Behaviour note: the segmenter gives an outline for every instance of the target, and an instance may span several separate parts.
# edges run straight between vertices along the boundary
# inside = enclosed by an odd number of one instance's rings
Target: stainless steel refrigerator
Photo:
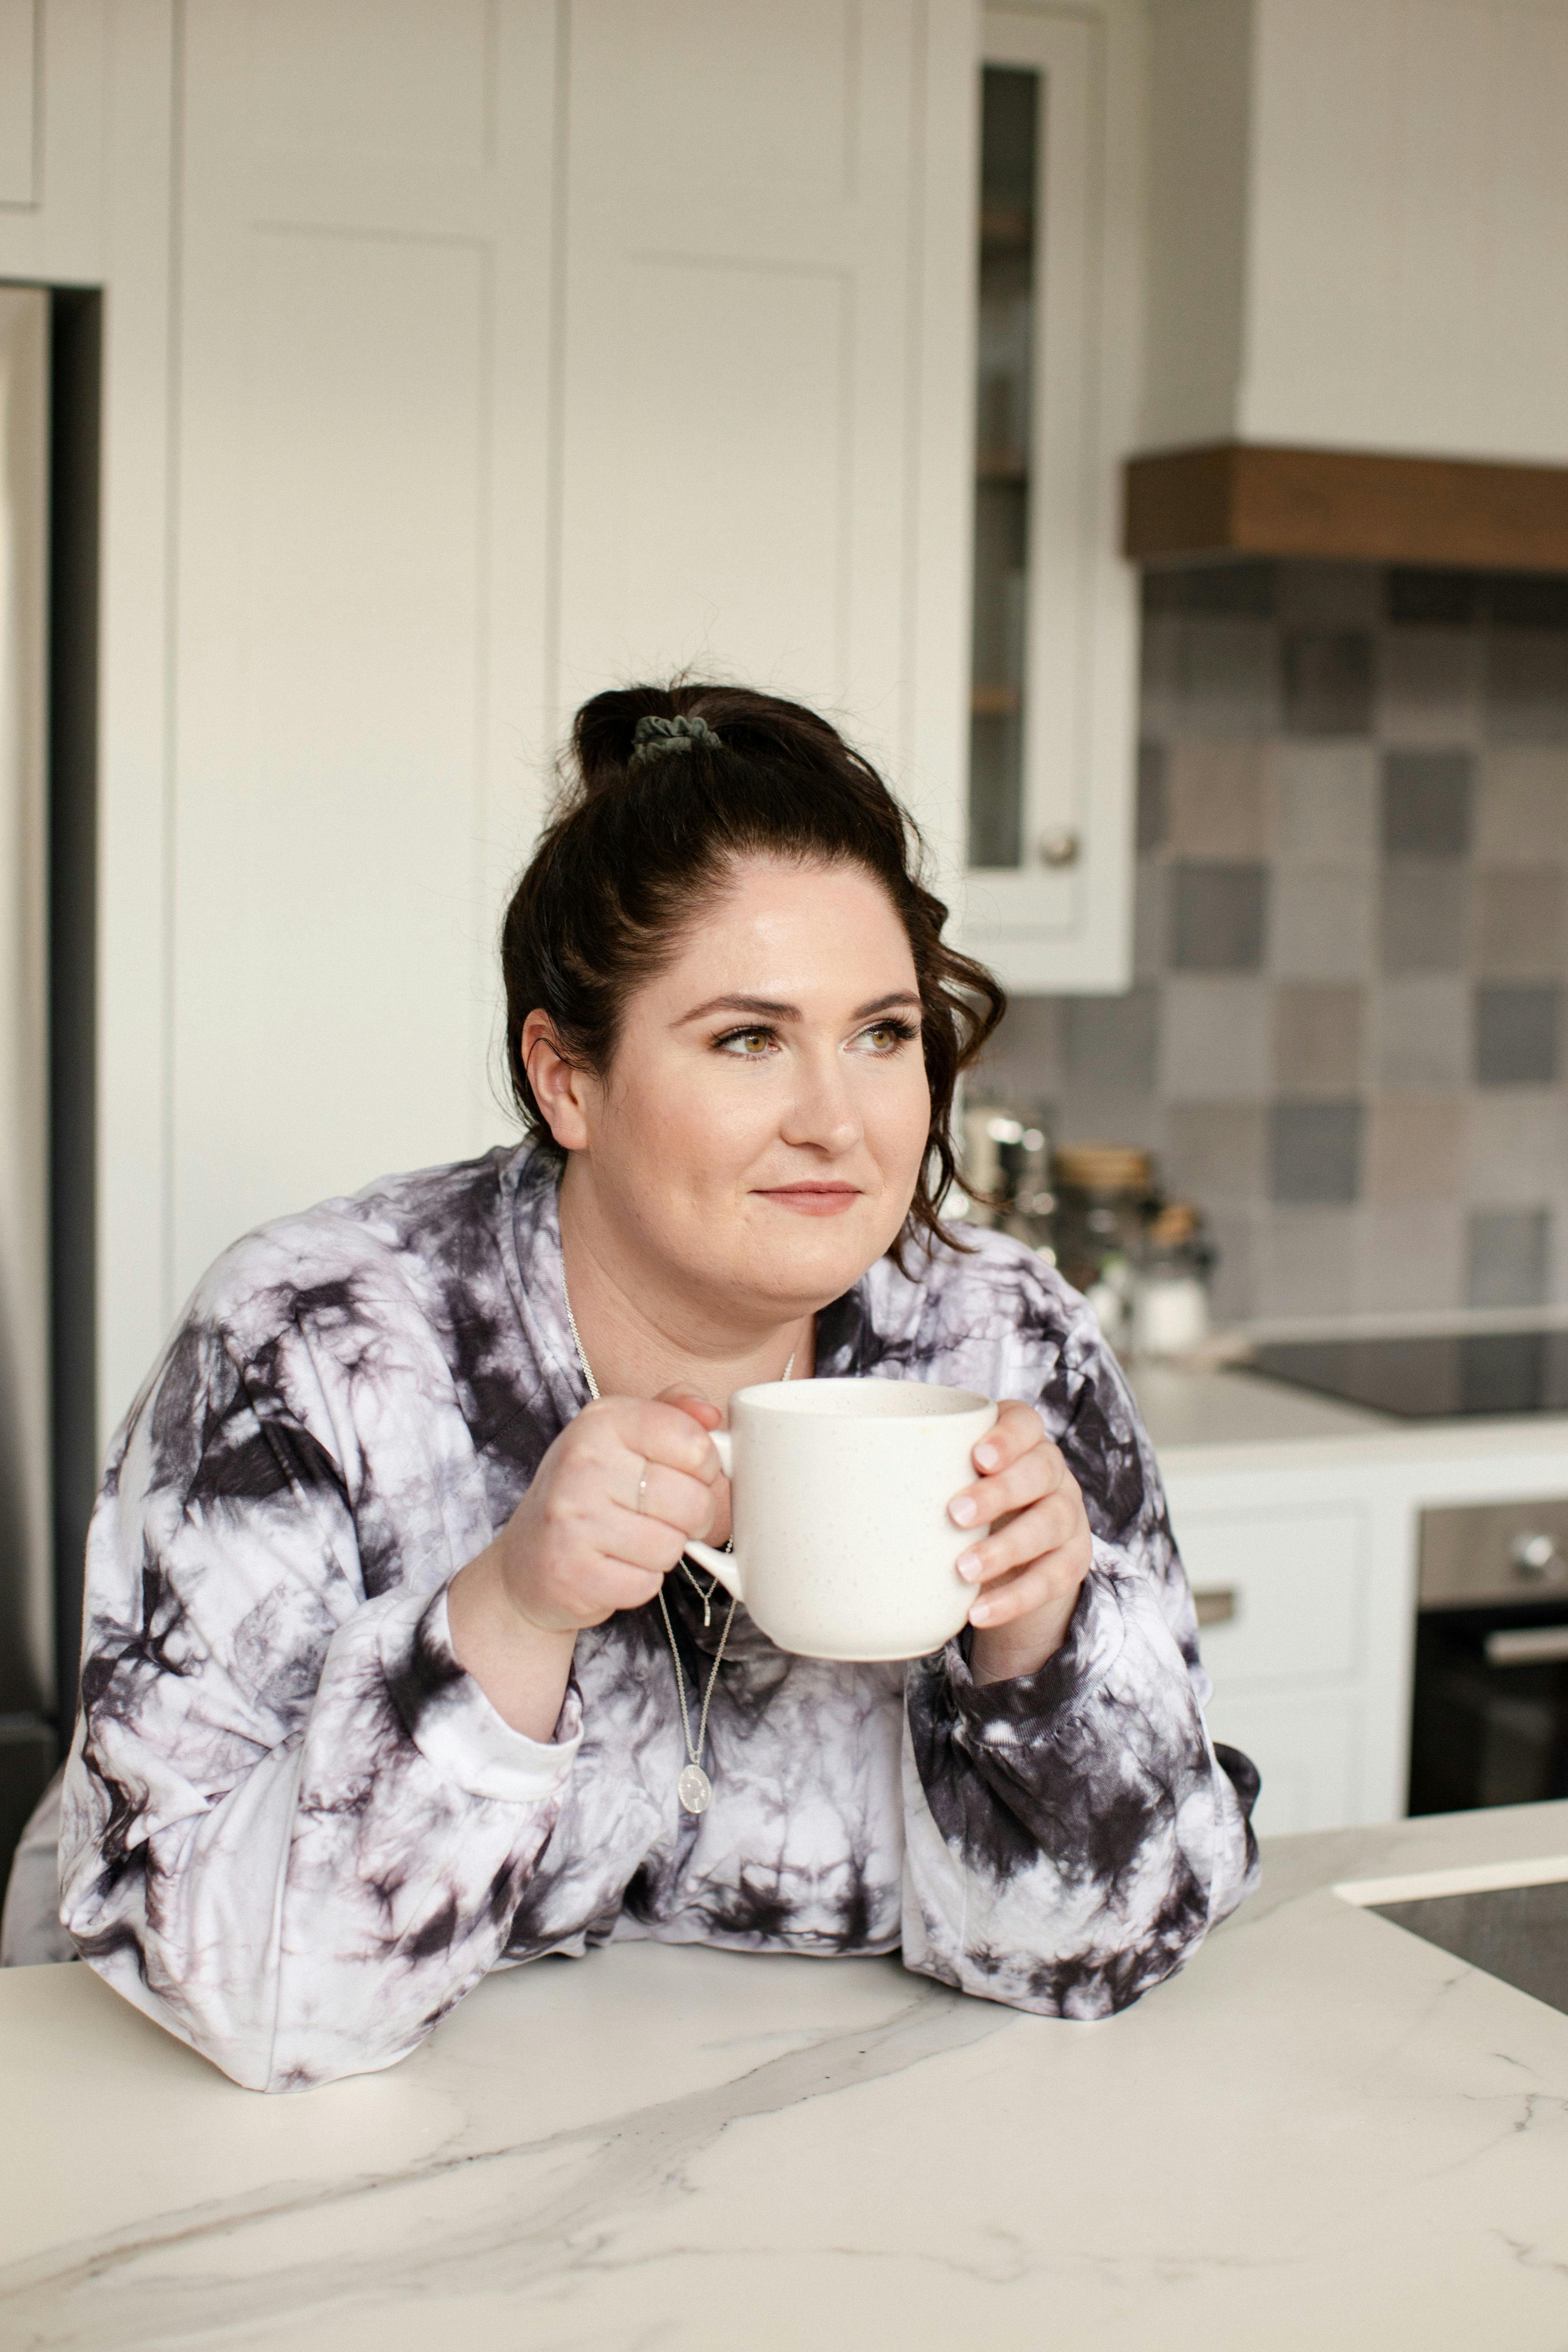
[[[0,288],[0,1884],[5,1878],[16,1836],[54,1763],[57,1696],[51,1399],[50,1000],[48,744],[50,296],[41,289]]]

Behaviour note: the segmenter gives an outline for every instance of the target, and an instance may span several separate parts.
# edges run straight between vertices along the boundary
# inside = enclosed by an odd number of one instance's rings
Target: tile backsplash
[[[1228,1321],[1568,1301],[1568,580],[1245,562],[1145,575],[1134,987],[1121,998],[1019,998],[1010,1009],[988,1066],[1000,1087],[1048,1107],[1055,1140],[1125,1140],[1155,1150],[1167,1188],[1204,1202],[1220,1248],[1216,1308]]]

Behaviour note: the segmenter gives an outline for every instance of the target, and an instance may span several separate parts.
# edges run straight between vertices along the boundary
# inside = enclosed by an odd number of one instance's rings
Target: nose
[[[781,1139],[795,1147],[812,1149],[834,1158],[845,1154],[862,1139],[863,1126],[838,1051],[831,1046],[800,1055],[794,1063],[798,1080],[780,1124]]]

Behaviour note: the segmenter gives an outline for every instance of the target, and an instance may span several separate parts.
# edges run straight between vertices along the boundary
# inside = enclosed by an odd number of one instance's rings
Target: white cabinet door
[[[206,0],[186,16],[179,388],[172,1123],[175,1293],[249,1223],[393,1170],[459,1156],[497,1131],[487,1084],[497,882],[533,831],[542,644],[556,17],[538,0]]]
[[[572,0],[564,172],[566,249],[559,403],[559,582],[554,681],[559,719],[602,686],[691,672],[744,681],[822,707],[890,771],[943,843],[956,835],[964,686],[963,538],[965,256],[960,233],[969,193],[972,17],[953,0]]]
[[[1273,1684],[1354,1679],[1361,1674],[1364,1649],[1364,1603],[1368,1550],[1364,1514],[1348,1506],[1301,1509],[1289,1514],[1259,1512],[1184,1517],[1179,1532],[1181,1549],[1198,1609],[1203,1659],[1218,1690],[1252,1690]]]
[[[1199,1612],[1201,1653],[1215,1686],[1207,1718],[1213,1738],[1241,1748],[1259,1768],[1263,1784],[1253,1824],[1260,1834],[1329,1828],[1360,1818],[1370,1530],[1366,1512],[1350,1505],[1184,1517],[1179,1539]]]
[[[1364,1705],[1357,1694],[1331,1690],[1245,1697],[1217,1691],[1207,1717],[1213,1739],[1239,1748],[1255,1763],[1261,1776],[1261,1790],[1253,1818],[1254,1830],[1263,1836],[1335,1828],[1361,1818],[1359,1804]]]
[[[1207,1717],[1213,1738],[1242,1748],[1258,1766],[1264,1780],[1257,1824],[1265,1834],[1389,1818],[1403,1810],[1407,1738],[1410,1512],[1374,1467],[1355,1472],[1237,1470],[1172,1484],[1172,1522],[1198,1608],[1201,1656],[1214,1685]]]
[[[489,1095],[498,898],[534,828],[552,740],[587,693],[690,664],[821,703],[887,764],[942,845],[956,842],[963,719],[964,219],[972,156],[973,15],[962,0],[204,0],[186,24],[179,448],[172,1124],[175,1290],[247,1224],[391,1170],[456,1156],[503,1133]]]
[[[984,14],[984,59],[1037,79],[1028,447],[997,450],[983,386],[974,462],[983,507],[987,478],[1016,464],[1028,477],[1014,601],[1022,608],[1021,766],[1016,864],[973,867],[967,891],[966,941],[1017,991],[1119,989],[1131,981],[1132,836],[1136,740],[1137,579],[1119,552],[1121,461],[1134,446],[1141,258],[1138,228],[1142,164],[1137,122],[1142,16],[1113,0],[1071,14],[1021,5]],[[977,674],[988,659],[977,630],[973,692],[978,729],[998,688]]]

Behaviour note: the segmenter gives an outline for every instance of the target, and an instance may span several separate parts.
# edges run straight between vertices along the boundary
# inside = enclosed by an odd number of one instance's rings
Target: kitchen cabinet
[[[0,278],[106,288],[99,1082],[99,1420],[107,1433],[203,1265],[248,1224],[383,1171],[480,1149],[510,1130],[496,1102],[496,918],[545,808],[559,731],[584,696],[631,675],[710,668],[823,704],[900,784],[928,835],[948,895],[959,896],[967,702],[968,454],[977,20],[971,0],[210,0],[179,16],[160,0],[1,0]]]
[[[1107,0],[1082,10],[1019,6],[985,11],[976,450],[967,941],[1017,991],[1086,991],[1124,988],[1131,977],[1131,861],[1136,726],[1136,574],[1118,553],[1120,467],[1134,445],[1141,268],[1140,12]]]
[[[1030,839],[1071,840],[1068,861],[964,879],[969,725],[978,15],[970,0],[671,0],[653,16],[638,0],[209,0],[180,16],[163,0],[0,0],[0,58],[19,60],[0,109],[0,276],[106,289],[98,1081],[99,1413],[107,1433],[201,1267],[248,1224],[381,1172],[482,1148],[509,1129],[496,1100],[495,919],[547,803],[554,748],[575,704],[605,683],[691,664],[819,701],[888,770],[919,817],[969,940],[1017,987],[1114,987],[1126,977],[1134,620],[1132,572],[1113,555],[1115,468],[1129,446],[1137,316],[1140,10],[1134,0],[1008,10],[989,37],[1043,75],[1046,295],[1036,483]]]
[[[354,0],[208,0],[186,31],[182,267],[172,1150],[175,1287],[184,1286],[238,1229],[376,1172],[480,1148],[505,1131],[488,1091],[497,903],[538,822],[550,749],[581,698],[610,683],[688,669],[745,677],[834,710],[895,777],[953,775],[961,710],[961,615],[947,567],[921,561],[925,453],[958,459],[962,382],[925,364],[928,302],[950,314],[960,297],[958,236],[928,224],[963,203],[966,12],[904,0],[796,0],[762,9],[685,0],[370,8]]]
[[[1367,1811],[1362,1748],[1366,1706],[1360,1694],[1335,1688],[1324,1691],[1288,1688],[1265,1695],[1242,1696],[1218,1686],[1208,1715],[1213,1738],[1242,1750],[1257,1765],[1263,1783],[1254,1820],[1259,1834],[1268,1836],[1317,1831],[1404,1811],[1403,1798]]]
[[[494,923],[506,877],[536,822],[545,698],[556,35],[551,13],[512,0],[382,9],[350,0],[212,0],[188,16],[183,51],[172,664],[178,686],[170,741],[172,853],[169,1155],[172,1290],[178,1296],[235,1234],[291,1205],[356,1187],[375,1173],[478,1150],[501,1131],[487,1089]]]
[[[1199,1613],[1202,1656],[1215,1685],[1208,1717],[1213,1737],[1244,1749],[1264,1779],[1258,1824],[1264,1834],[1321,1828],[1355,1820],[1385,1818],[1403,1810],[1403,1785],[1377,1784],[1363,1735],[1368,1719],[1398,1709],[1401,1655],[1378,1647],[1372,1638],[1375,1586],[1403,1572],[1399,1552],[1380,1553],[1376,1513],[1351,1482],[1338,1495],[1306,1488],[1292,1501],[1277,1491],[1267,1507],[1217,1508],[1212,1494],[1204,1505],[1177,1510],[1176,1527]]]
[[[1263,1785],[1256,1819],[1263,1834],[1329,1829],[1401,1817],[1406,1802],[1420,1516],[1426,1510],[1568,1495],[1568,1421],[1548,1414],[1464,1423],[1405,1423],[1254,1378],[1170,1368],[1141,1373],[1135,1384],[1166,1482],[1171,1521],[1197,1601],[1201,1653],[1214,1686],[1207,1718],[1215,1739],[1240,1748],[1259,1765]]]

